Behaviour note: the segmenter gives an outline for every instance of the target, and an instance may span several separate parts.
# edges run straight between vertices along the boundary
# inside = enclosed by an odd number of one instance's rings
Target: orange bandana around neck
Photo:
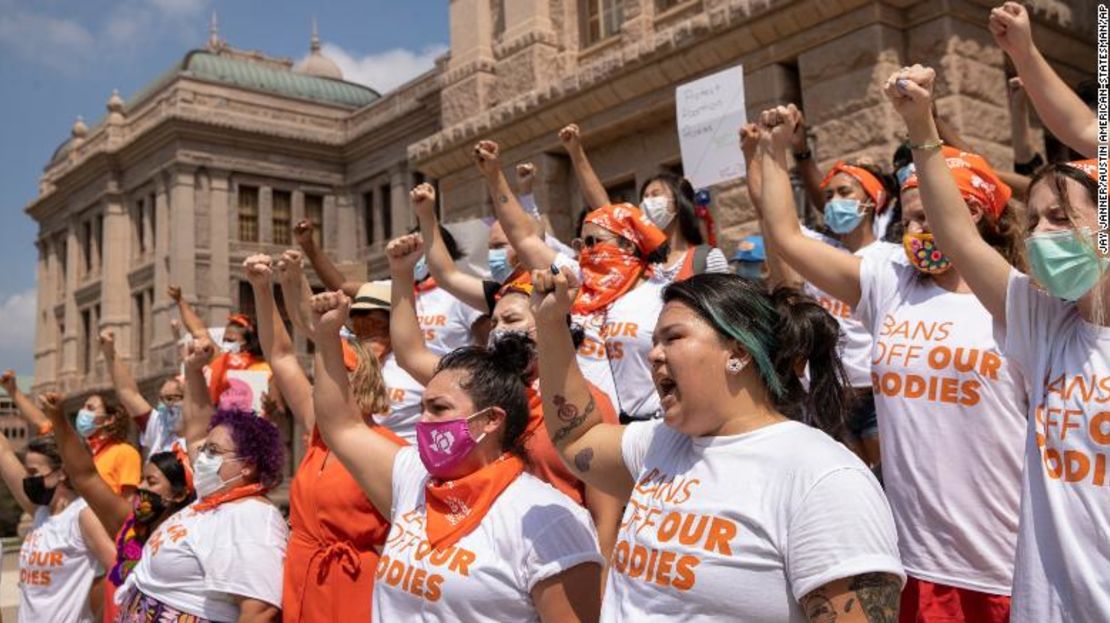
[[[420,293],[427,292],[438,287],[438,285],[434,277],[429,276],[425,279],[415,284],[415,292],[419,294]]]
[[[453,545],[475,529],[499,496],[524,470],[524,462],[518,457],[506,452],[493,462],[471,474],[452,481],[438,481],[429,477],[425,489],[425,498],[427,511],[426,536],[433,549],[438,551]]]
[[[269,490],[258,482],[253,484],[240,486],[223,492],[212,495],[202,501],[196,503],[193,507],[196,511],[205,511],[214,509],[220,505],[229,502],[247,497],[263,495]]]

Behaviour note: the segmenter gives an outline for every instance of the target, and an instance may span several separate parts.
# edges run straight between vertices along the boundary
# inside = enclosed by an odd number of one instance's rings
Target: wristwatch
[[[1025,163],[1015,163],[1014,167],[1014,171],[1019,174],[1027,176],[1033,175],[1044,163],[1042,156],[1037,152],[1031,160]]]

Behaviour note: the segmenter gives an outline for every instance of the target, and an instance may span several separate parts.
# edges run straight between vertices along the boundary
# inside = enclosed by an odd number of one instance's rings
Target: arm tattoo
[[[556,447],[562,441],[575,429],[581,425],[595,410],[595,400],[591,393],[588,402],[580,414],[577,406],[568,402],[564,396],[558,395],[554,396],[553,402],[557,409],[557,417],[566,424],[556,432],[551,440]]]
[[[585,473],[589,471],[591,462],[594,456],[594,451],[590,448],[585,448],[576,454],[574,458],[574,464],[576,469],[581,473]]]
[[[854,591],[860,606],[863,610],[869,623],[896,623],[898,619],[898,612],[901,591],[900,582],[897,577],[888,574],[878,573],[866,573],[854,577],[849,586],[850,590]]]
[[[804,610],[809,623],[836,623],[838,615],[831,601],[826,597],[823,588],[814,591],[807,595],[801,600],[801,604]]]
[[[501,204],[507,204],[509,200],[507,195],[500,195],[498,199]]]
[[[813,591],[799,601],[810,623],[837,623],[837,621],[864,621],[868,623],[897,623],[901,589],[899,579],[895,576],[883,573],[866,573],[848,579],[846,588],[842,583],[837,583],[843,590],[830,589],[830,584]]]

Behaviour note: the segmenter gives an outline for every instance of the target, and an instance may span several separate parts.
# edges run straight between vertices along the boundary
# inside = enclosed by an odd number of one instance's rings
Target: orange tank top
[[[370,621],[371,617],[371,594],[379,555],[376,549],[386,541],[390,527],[389,521],[376,510],[352,476],[324,443],[318,429],[313,429],[311,442],[292,482],[290,492],[290,534],[285,559],[282,613],[284,622]],[[400,446],[407,443],[387,429],[374,425],[372,429]]]

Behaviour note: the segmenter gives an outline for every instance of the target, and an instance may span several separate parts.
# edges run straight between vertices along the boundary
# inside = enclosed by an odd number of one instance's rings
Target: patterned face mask
[[[934,236],[930,233],[907,233],[903,237],[903,244],[906,255],[911,265],[920,272],[932,275],[939,275],[951,268],[951,262],[936,246]]]

